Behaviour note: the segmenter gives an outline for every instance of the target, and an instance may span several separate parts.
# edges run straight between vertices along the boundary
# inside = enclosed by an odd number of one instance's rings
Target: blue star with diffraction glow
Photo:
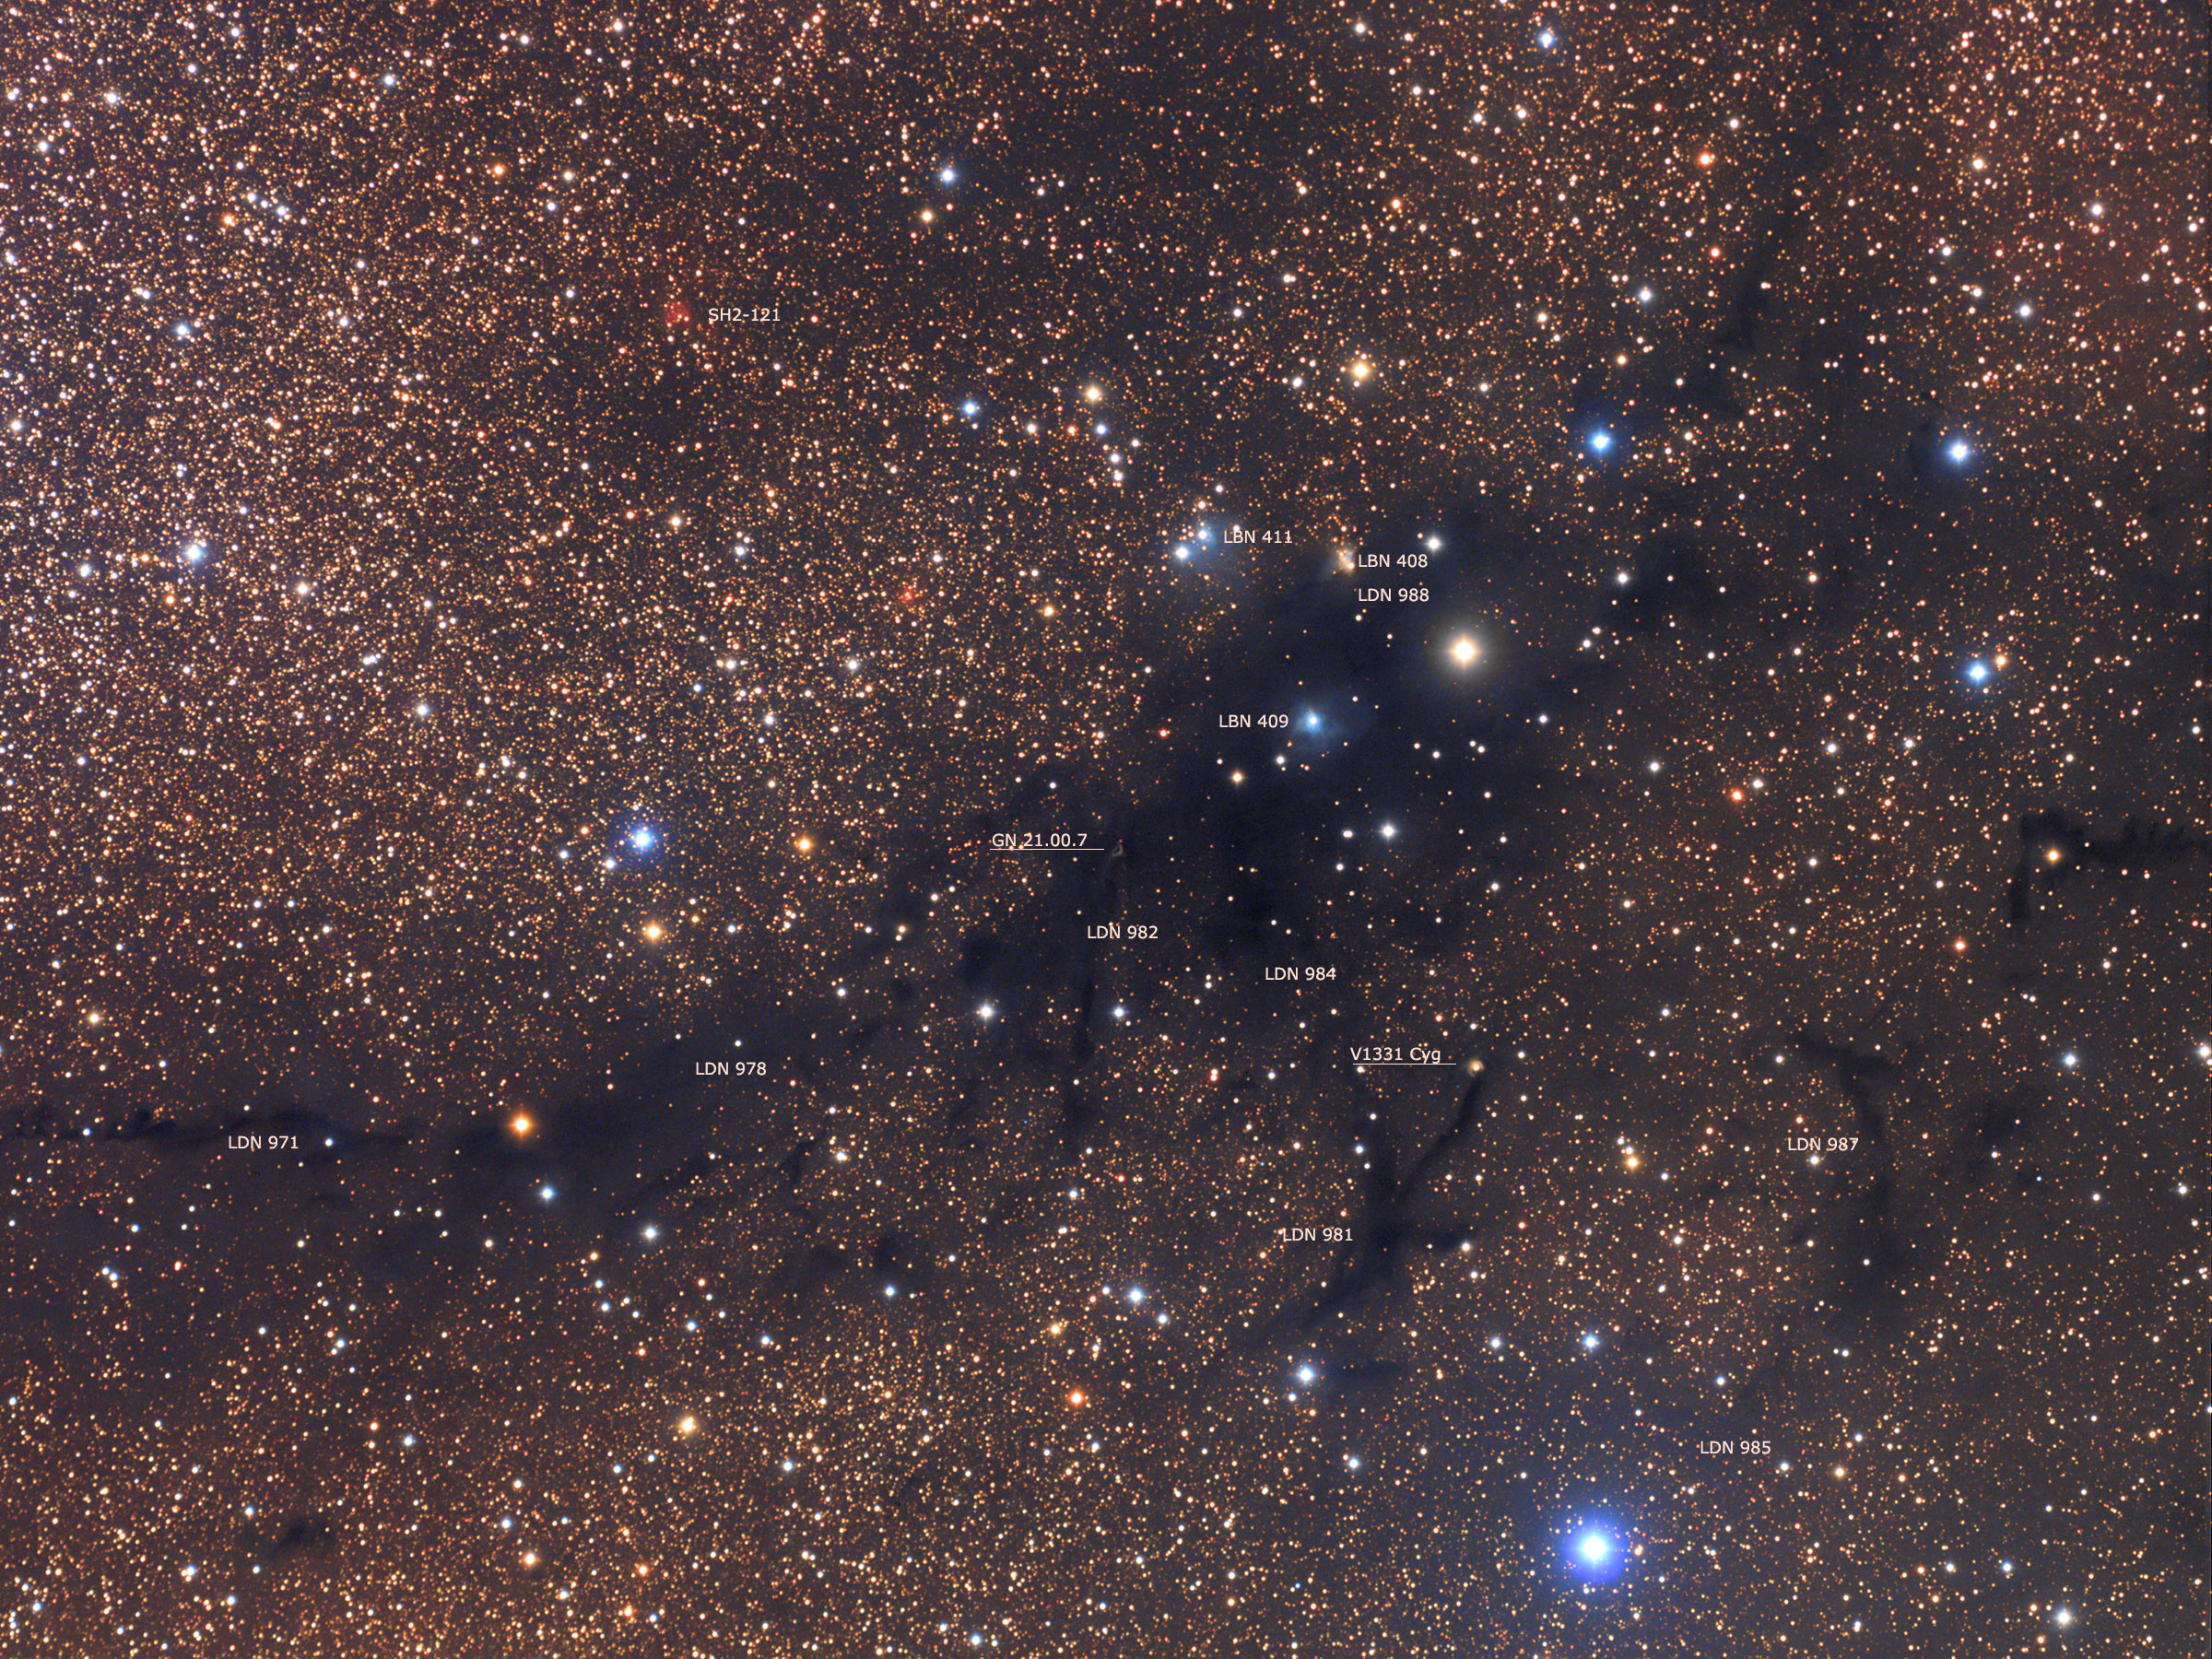
[[[1602,1522],[1592,1522],[1576,1528],[1567,1538],[1565,1551],[1571,1570],[1586,1583],[1606,1583],[1618,1576],[1625,1565],[1627,1552],[1618,1533]]]

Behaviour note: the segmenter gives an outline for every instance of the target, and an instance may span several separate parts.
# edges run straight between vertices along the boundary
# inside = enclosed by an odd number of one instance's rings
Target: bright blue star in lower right
[[[1606,1524],[1593,1521],[1572,1530],[1566,1542],[1566,1553],[1571,1571],[1586,1583],[1608,1582],[1623,1570],[1628,1553],[1618,1534]]]

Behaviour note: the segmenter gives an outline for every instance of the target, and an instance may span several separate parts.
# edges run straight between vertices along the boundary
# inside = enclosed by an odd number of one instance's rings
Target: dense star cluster
[[[2189,1653],[2206,1630],[2206,22],[2200,8],[1124,4],[528,6],[24,6],[0,43],[0,1612],[9,1654],[882,1656]]]

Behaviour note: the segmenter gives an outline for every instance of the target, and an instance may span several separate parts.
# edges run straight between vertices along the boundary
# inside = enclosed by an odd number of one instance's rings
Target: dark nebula
[[[254,9],[29,6],[11,17],[0,75],[0,1611],[7,1655],[1298,1658],[2193,1653],[2206,1639],[2207,935],[2204,12],[1826,6],[1352,10],[1292,3],[602,8],[273,2]]]

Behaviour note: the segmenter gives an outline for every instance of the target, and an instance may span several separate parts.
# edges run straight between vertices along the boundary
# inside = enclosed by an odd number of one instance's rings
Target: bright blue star
[[[1566,1540],[1566,1559],[1571,1571],[1585,1583],[1601,1583],[1618,1576],[1626,1563],[1626,1554],[1618,1533],[1599,1521],[1577,1527]]]
[[[971,418],[980,414],[980,406],[975,400],[968,400],[962,404],[961,408],[964,415]]]
[[[628,837],[629,844],[633,850],[641,853],[652,851],[657,843],[657,834],[648,826],[640,826],[632,830]]]
[[[1617,1533],[1603,1522],[1594,1522],[1578,1527],[1567,1539],[1565,1547],[1571,1570],[1587,1583],[1602,1583],[1616,1577],[1625,1567],[1626,1552]]]
[[[1979,686],[1985,684],[1990,678],[1993,671],[1987,663],[1979,659],[1969,660],[1964,670],[1965,676],[1971,683]]]
[[[1601,456],[1609,453],[1615,442],[1613,435],[1607,430],[1601,429],[1592,432],[1587,439],[1587,446],[1592,453]]]
[[[1956,465],[1964,465],[1971,457],[1972,453],[1971,446],[1963,438],[1952,441],[1947,450],[1950,460]]]
[[[186,562],[195,564],[204,560],[206,555],[206,549],[204,544],[198,541],[194,541],[187,544],[182,550],[182,556]]]

